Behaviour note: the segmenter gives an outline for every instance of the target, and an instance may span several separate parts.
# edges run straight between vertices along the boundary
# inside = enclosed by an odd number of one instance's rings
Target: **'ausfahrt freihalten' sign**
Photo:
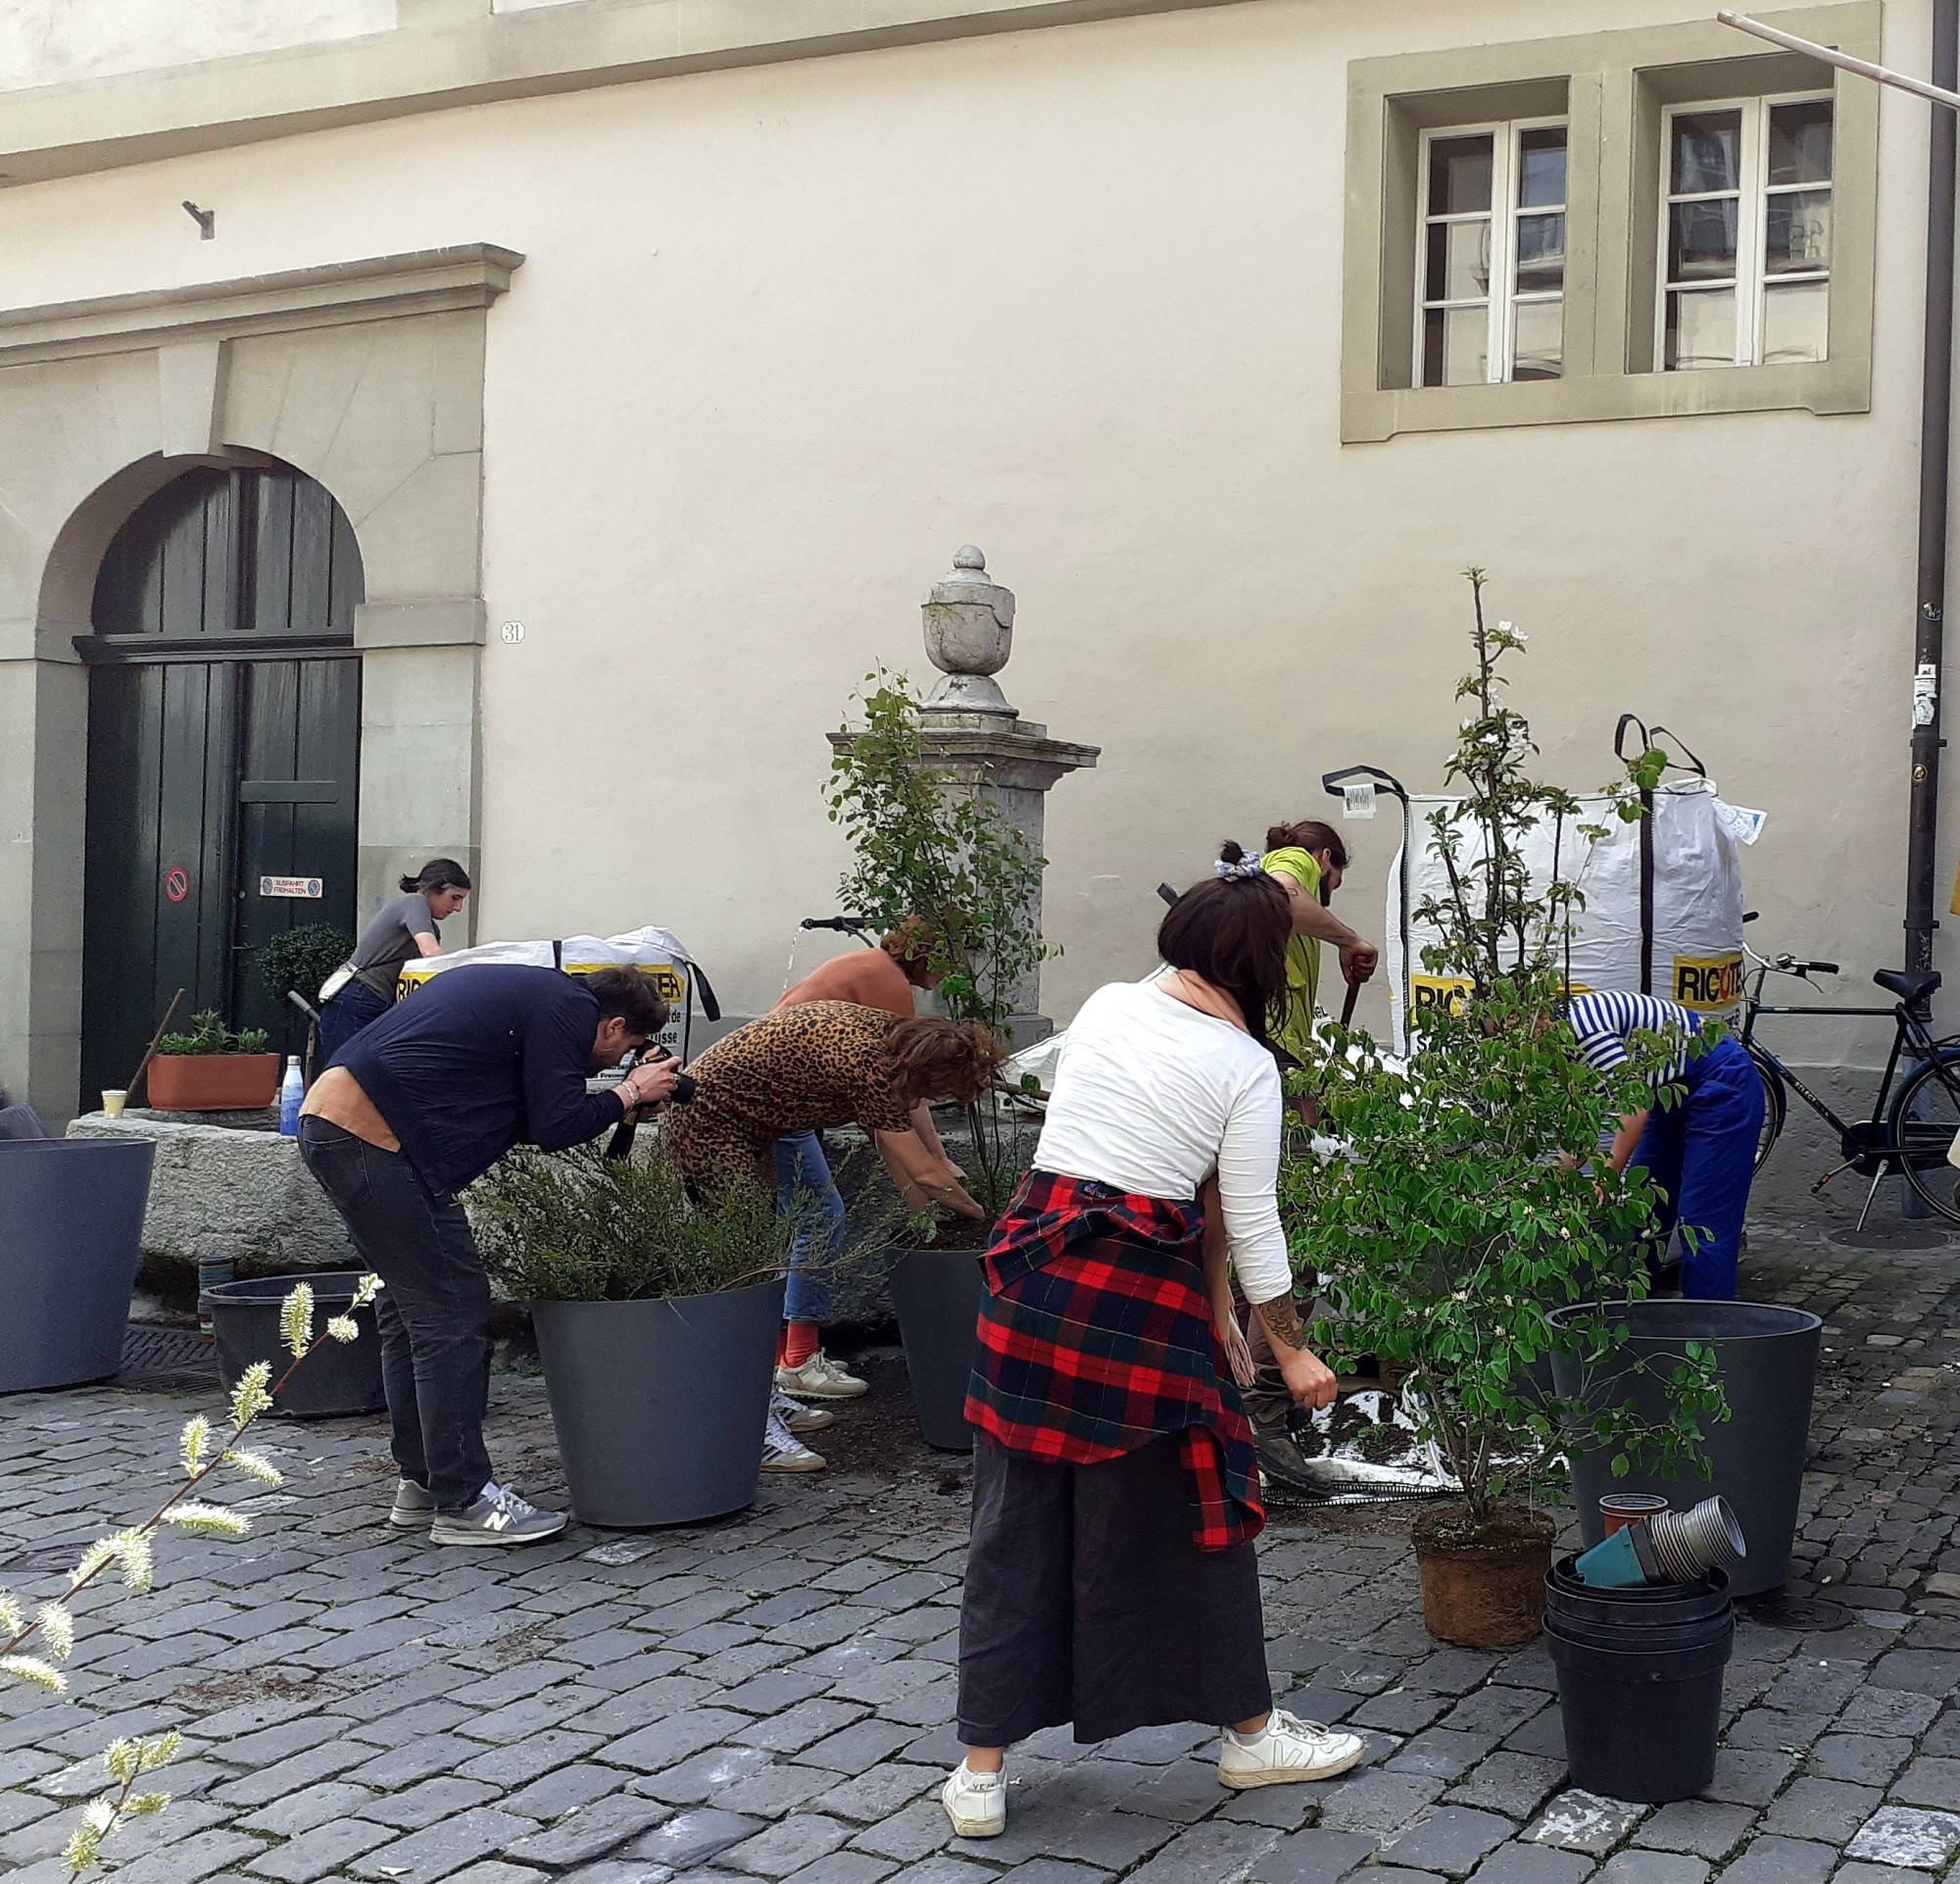
[[[322,879],[316,877],[292,876],[262,876],[259,880],[259,895],[268,898],[287,898],[319,899],[322,895]]]

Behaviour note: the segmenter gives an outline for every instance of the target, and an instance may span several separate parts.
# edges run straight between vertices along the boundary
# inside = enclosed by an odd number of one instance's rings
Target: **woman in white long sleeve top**
[[[976,1429],[973,1524],[961,1616],[959,1733],[969,1752],[942,1794],[956,1834],[984,1838],[1004,1829],[1004,1749],[1046,1726],[1072,1723],[1077,1741],[1102,1741],[1141,1726],[1198,1719],[1223,1727],[1220,1783],[1239,1788],[1327,1777],[1356,1763],[1363,1743],[1273,1709],[1252,1540],[1263,1523],[1251,1436],[1225,1353],[1238,1332],[1205,1275],[1206,1225],[1221,1222],[1232,1263],[1299,1404],[1328,1405],[1336,1382],[1301,1340],[1275,1194],[1283,1090],[1263,1025],[1283,980],[1291,917],[1284,891],[1235,845],[1226,845],[1215,878],[1179,898],[1157,933],[1167,972],[1148,983],[1109,985],[1089,998],[1068,1031],[1033,1169],[991,1245],[967,1417]]]

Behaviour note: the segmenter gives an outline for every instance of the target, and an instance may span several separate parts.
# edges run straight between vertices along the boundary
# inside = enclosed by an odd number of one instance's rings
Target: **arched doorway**
[[[189,470],[156,492],[128,518],[105,553],[94,588],[90,636],[76,641],[89,669],[82,1029],[82,1101],[126,1082],[175,989],[186,990],[178,1016],[214,1008],[234,1027],[264,1027],[282,1050],[296,1051],[304,1026],[267,993],[252,970],[252,955],[271,934],[305,922],[350,928],[355,915],[361,665],[353,650],[354,608],[365,598],[361,557],[350,522],[326,489],[295,470],[269,461],[257,468]]]

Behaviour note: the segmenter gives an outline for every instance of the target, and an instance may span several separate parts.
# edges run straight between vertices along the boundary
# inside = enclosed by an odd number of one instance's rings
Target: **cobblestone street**
[[[100,1750],[115,1733],[184,1731],[172,1810],[117,1838],[115,1875],[128,1884],[454,1880],[454,1884],[637,1884],[743,1876],[820,1884],[1250,1880],[1330,1884],[1365,1864],[1374,1883],[1600,1884],[1919,1884],[1949,1872],[1960,1850],[1960,1246],[1900,1225],[1933,1247],[1849,1248],[1818,1217],[1777,1213],[1754,1224],[1744,1294],[1813,1307],[1828,1323],[1800,1550],[1812,1589],[1850,1607],[1848,1625],[1822,1632],[1740,1622],[1717,1780],[1705,1800],[1652,1810],[1567,1791],[1551,1671],[1541,1646],[1504,1659],[1438,1647],[1421,1629],[1403,1507],[1279,1514],[1261,1541],[1271,1662],[1286,1707],[1368,1733],[1367,1765],[1335,1782],[1233,1795],[1216,1784],[1214,1735],[1196,1727],[1149,1730],[1092,1750],[1048,1733],[1015,1755],[1007,1835],[985,1846],[953,1842],[933,1793],[951,1761],[965,1462],[906,1444],[902,1457],[868,1458],[848,1431],[905,1394],[902,1363],[873,1354],[874,1403],[842,1412],[828,1475],[768,1483],[753,1512],[713,1526],[649,1536],[581,1532],[531,1551],[438,1552],[384,1525],[392,1473],[376,1422],[268,1426],[288,1485],[243,1502],[257,1528],[243,1544],[164,1538],[155,1593],[87,1599],[67,1700],[6,1688],[0,1755],[0,1871],[19,1884],[67,1878],[58,1855],[80,1798],[103,1789]],[[212,1396],[128,1385],[0,1403],[6,1523],[0,1579],[21,1594],[51,1595],[82,1543],[154,1508],[168,1479],[179,1423]],[[541,1380],[500,1374],[490,1440],[500,1475],[547,1505],[563,1497]]]

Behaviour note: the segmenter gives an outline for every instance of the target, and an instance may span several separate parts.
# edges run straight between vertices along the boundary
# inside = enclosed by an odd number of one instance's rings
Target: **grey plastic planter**
[[[154,1144],[135,1140],[0,1139],[0,1392],[62,1387],[114,1376],[120,1365],[148,1198]]]
[[[970,1452],[974,1441],[963,1411],[974,1359],[976,1323],[985,1291],[979,1252],[919,1249],[904,1252],[890,1272],[889,1285],[899,1320],[918,1421],[927,1444],[944,1451]]]
[[[701,1520],[743,1509],[757,1498],[785,1285],[777,1280],[730,1291],[665,1300],[533,1303],[532,1312],[558,1441],[574,1513],[581,1521],[606,1528],[640,1528]]]
[[[352,1314],[360,1334],[355,1343],[324,1342],[274,1396],[274,1412],[296,1418],[346,1415],[380,1411],[386,1404],[374,1306],[351,1309],[362,1270],[332,1270],[250,1278],[218,1284],[201,1292],[198,1307],[211,1317],[220,1380],[227,1394],[250,1364],[263,1361],[270,1365],[272,1382],[277,1383],[293,1363],[280,1333],[281,1305],[296,1283],[307,1282],[315,1292],[317,1332],[330,1316]]]
[[[1691,1340],[1712,1348],[1732,1414],[1703,1433],[1712,1475],[1707,1481],[1690,1473],[1672,1481],[1639,1471],[1615,1479],[1603,1451],[1574,1457],[1573,1483],[1582,1537],[1589,1548],[1605,1534],[1597,1501],[1608,1492],[1648,1492],[1667,1497],[1678,1510],[1717,1492],[1733,1507],[1747,1544],[1747,1559],[1730,1571],[1731,1591],[1738,1598],[1777,1589],[1785,1582],[1796,1521],[1822,1327],[1817,1314],[1777,1305],[1672,1299],[1620,1305],[1630,1329],[1627,1351],[1651,1364],[1645,1375],[1609,1362],[1594,1371],[1588,1391],[1594,1404],[1631,1404],[1643,1418],[1661,1420],[1669,1412],[1664,1379]],[[1553,1355],[1554,1373],[1560,1393],[1575,1397],[1582,1391],[1581,1366],[1571,1356]],[[1552,1322],[1590,1311],[1559,1311]]]

